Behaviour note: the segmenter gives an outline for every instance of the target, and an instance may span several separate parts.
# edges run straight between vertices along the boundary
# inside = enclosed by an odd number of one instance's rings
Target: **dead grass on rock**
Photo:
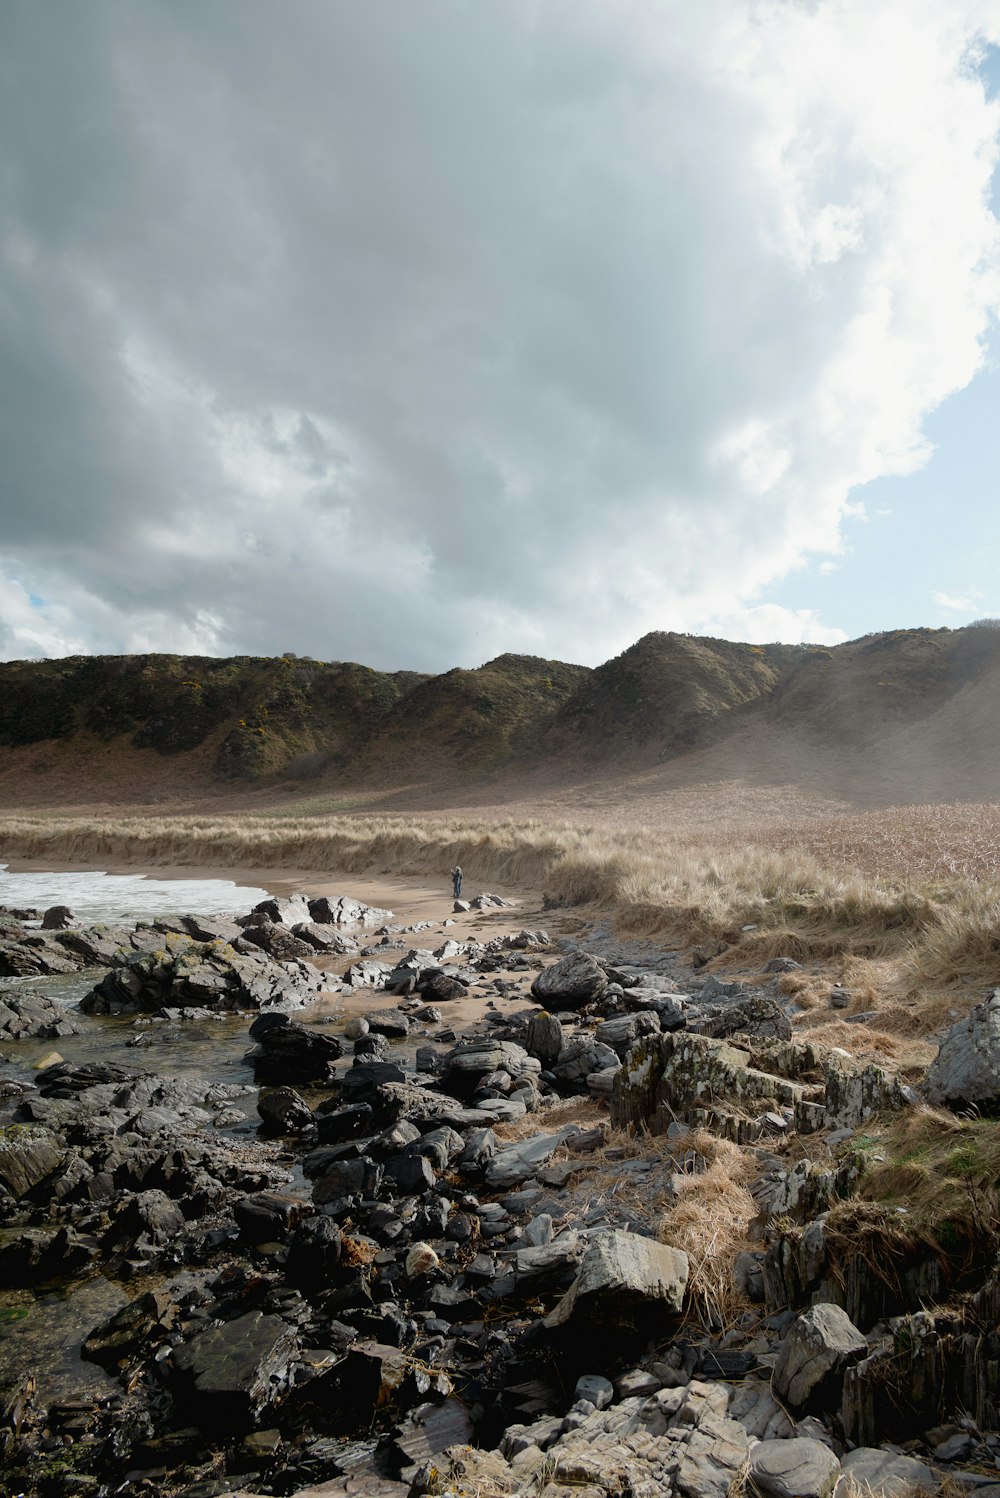
[[[909,1034],[901,1028],[900,1033],[892,1033],[883,1026],[883,1014],[879,1014],[875,1022],[851,1025],[843,1016],[843,1012],[826,1010],[812,1011],[798,1017],[795,1023],[795,1038],[829,1048],[838,1048],[848,1051],[858,1064],[873,1063],[888,1072],[907,1080],[922,1077],[937,1051],[937,1046],[914,1034],[911,1018]]]
[[[731,1324],[748,1303],[734,1283],[733,1267],[738,1254],[751,1246],[749,1233],[758,1212],[749,1188],[758,1168],[754,1154],[704,1131],[691,1132],[688,1147],[705,1159],[705,1169],[676,1179],[677,1199],[663,1212],[657,1233],[661,1241],[686,1252],[690,1263],[686,1299],[688,1314],[714,1331]]]

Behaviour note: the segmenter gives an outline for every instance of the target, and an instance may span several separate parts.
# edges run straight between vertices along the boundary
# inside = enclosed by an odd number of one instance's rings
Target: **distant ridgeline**
[[[969,687],[988,706],[1000,685],[1000,631],[993,620],[959,630],[902,629],[835,646],[752,645],[671,633],[648,634],[623,654],[594,669],[529,656],[503,655],[481,667],[432,676],[294,656],[217,658],[143,655],[0,663],[0,750],[0,770],[11,771],[14,761],[37,772],[109,758],[124,767],[139,749],[148,774],[157,757],[190,765],[191,787],[324,778],[359,784],[457,774],[480,780],[507,768],[560,764],[580,768],[661,762],[723,741],[760,720],[806,744],[860,746],[912,725],[939,719]]]

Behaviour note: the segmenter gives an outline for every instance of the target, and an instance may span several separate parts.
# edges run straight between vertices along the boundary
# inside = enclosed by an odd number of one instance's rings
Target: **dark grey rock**
[[[525,1042],[525,1047],[529,1055],[538,1059],[543,1067],[549,1067],[556,1059],[565,1044],[563,1027],[557,1017],[544,1010],[541,1014],[533,1015],[529,1022]]]
[[[292,1134],[301,1133],[312,1128],[314,1124],[313,1114],[304,1099],[291,1087],[278,1087],[262,1091],[258,1100],[257,1111],[262,1120],[265,1131],[272,1134]]]
[[[262,1411],[290,1386],[297,1343],[293,1329],[280,1319],[254,1311],[233,1321],[206,1329],[173,1353],[174,1393],[186,1416],[204,1429],[224,1435],[249,1428],[259,1417]]]
[[[273,1013],[262,1016],[251,1025],[249,1034],[258,1044],[258,1050],[253,1055],[255,1081],[280,1086],[328,1079],[331,1065],[342,1055],[342,1047],[337,1037],[315,1030],[309,1030],[288,1019],[287,1015]]]
[[[543,970],[532,983],[531,993],[549,1009],[577,1009],[601,999],[607,988],[608,982],[606,974],[593,957],[583,952],[574,952]]]
[[[77,924],[77,918],[71,908],[65,905],[55,905],[46,909],[42,917],[41,926],[42,930],[63,930],[71,928]]]
[[[312,1206],[298,1197],[276,1192],[258,1192],[234,1202],[233,1211],[243,1241],[254,1244],[284,1241],[304,1218],[312,1214]]]

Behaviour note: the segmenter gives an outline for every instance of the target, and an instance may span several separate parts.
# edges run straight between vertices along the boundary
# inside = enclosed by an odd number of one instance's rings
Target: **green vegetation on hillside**
[[[488,775],[514,760],[525,760],[538,747],[547,728],[562,705],[587,682],[592,672],[587,668],[530,656],[504,654],[474,670],[455,669],[417,685],[386,717],[372,746],[370,761],[394,760],[406,748],[435,752],[468,770]]]
[[[0,663],[0,749],[42,744],[152,751],[167,758],[192,754],[192,787],[213,781],[231,785],[326,778],[328,792],[460,775],[481,780],[513,766],[653,764],[718,743],[741,729],[765,726],[807,749],[859,748],[922,722],[937,722],[935,745],[951,732],[941,715],[946,706],[960,724],[989,720],[1000,689],[1000,630],[982,625],[960,630],[900,629],[835,646],[748,644],[674,633],[653,632],[596,670],[532,656],[503,654],[474,670],[458,668],[436,676],[380,672],[360,664],[285,655],[277,658],[146,655]],[[983,738],[982,724],[960,732],[964,752]],[[66,748],[52,762],[66,767]]]
[[[810,647],[780,645],[749,645],[703,637],[657,632],[648,634],[622,654],[596,669],[588,683],[567,702],[548,736],[551,747],[573,747],[588,759],[622,755],[623,750],[648,749],[661,759],[695,747],[718,735],[731,712],[772,696]]]
[[[116,657],[75,657],[54,661],[0,663],[0,745],[12,747],[85,735],[167,755],[184,754],[207,743],[215,746],[215,775],[221,779],[251,781],[317,755],[315,764],[302,764],[303,775],[347,760],[402,696],[425,678],[413,673],[385,674],[355,663],[325,663],[290,656],[218,658],[147,655]]]

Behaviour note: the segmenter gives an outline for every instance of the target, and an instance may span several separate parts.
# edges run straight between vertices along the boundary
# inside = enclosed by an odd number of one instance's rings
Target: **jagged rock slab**
[[[19,1199],[48,1177],[54,1174],[63,1162],[65,1152],[50,1133],[21,1126],[4,1130],[0,1140],[0,1195]]]
[[[924,1086],[924,1095],[931,1104],[958,1108],[973,1105],[988,1111],[1000,1107],[1000,988],[985,1002],[972,1010],[971,1014],[951,1027],[943,1039],[937,1056],[929,1068]]]
[[[804,1312],[790,1328],[782,1345],[773,1375],[774,1388],[779,1397],[795,1408],[805,1412],[831,1402],[838,1403],[845,1369],[868,1353],[868,1342],[839,1305],[819,1304]]]
[[[288,1388],[296,1345],[295,1331],[280,1318],[255,1311],[219,1326],[211,1326],[174,1351],[173,1370],[176,1394],[191,1418],[204,1429],[226,1433],[248,1428],[266,1406]]]
[[[57,1003],[48,996],[38,993],[13,994],[8,992],[0,996],[0,1040],[13,1040],[25,1038],[55,1039],[81,1033],[81,1027],[66,1005]]]
[[[804,1097],[802,1087],[780,1076],[752,1067],[750,1053],[726,1042],[684,1032],[652,1035],[634,1045],[619,1073],[612,1094],[611,1122],[618,1127],[648,1127],[655,1133],[665,1132],[671,1122],[680,1121],[717,1128],[743,1142],[745,1115],[794,1105]]]
[[[622,1329],[641,1323],[648,1338],[651,1326],[662,1318],[681,1312],[688,1275],[688,1258],[684,1252],[637,1235],[615,1231],[596,1236],[586,1250],[572,1287],[544,1321],[549,1330],[568,1325]]]

